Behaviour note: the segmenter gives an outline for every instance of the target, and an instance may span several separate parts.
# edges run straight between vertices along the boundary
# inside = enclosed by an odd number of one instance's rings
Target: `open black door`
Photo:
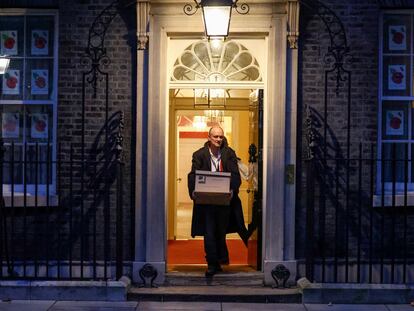
[[[262,258],[262,190],[263,160],[262,152],[263,148],[263,90],[258,90],[255,96],[250,97],[250,135],[249,139],[250,143],[249,150],[249,166],[253,171],[253,175],[249,182],[249,215],[251,215],[251,221],[248,226],[248,230],[252,233],[248,247],[248,264],[260,271],[261,270]]]

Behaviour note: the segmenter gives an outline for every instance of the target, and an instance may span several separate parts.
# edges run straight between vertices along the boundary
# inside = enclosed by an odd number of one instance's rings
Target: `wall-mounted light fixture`
[[[244,3],[239,6],[237,4],[238,0],[194,0],[195,4],[185,4],[183,10],[186,15],[194,15],[200,7],[202,9],[202,13],[206,36],[210,39],[211,38],[224,38],[228,36],[229,32],[230,23],[231,17],[231,12],[233,8],[240,14],[244,15],[248,13],[250,9],[248,5]]]
[[[0,57],[0,74],[4,74],[7,70],[10,62],[10,59],[8,58]]]

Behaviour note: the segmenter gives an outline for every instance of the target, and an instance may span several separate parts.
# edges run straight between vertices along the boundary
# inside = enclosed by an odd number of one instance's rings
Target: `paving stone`
[[[166,310],[170,311],[175,310],[180,310],[203,311],[218,311],[222,310],[220,303],[210,302],[164,302],[145,301],[139,303],[137,311],[147,311]]]
[[[414,309],[410,304],[400,304],[396,305],[387,305],[387,307],[389,310],[390,311],[413,311]]]
[[[55,301],[51,301],[29,300],[12,300],[10,301],[0,301],[0,310],[3,311],[45,311],[49,310],[51,306],[55,303]]]
[[[222,311],[249,311],[253,310],[258,311],[295,311],[306,311],[306,310],[303,304],[285,304],[265,303],[222,303]]]
[[[118,310],[123,311],[135,311],[138,304],[137,302],[116,302],[94,301],[59,301],[48,311],[114,311]]]
[[[377,305],[373,304],[369,305],[349,304],[348,305],[340,304],[334,304],[330,305],[326,304],[305,304],[306,310],[309,311],[389,311],[385,305]]]

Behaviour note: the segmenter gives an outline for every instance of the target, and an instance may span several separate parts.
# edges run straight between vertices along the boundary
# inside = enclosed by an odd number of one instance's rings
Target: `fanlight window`
[[[187,47],[181,55],[177,59],[174,65],[171,81],[178,81],[219,82],[244,81],[255,82],[261,82],[262,79],[258,62],[244,46],[234,41],[229,40],[224,42],[211,40],[212,41],[199,41]]]

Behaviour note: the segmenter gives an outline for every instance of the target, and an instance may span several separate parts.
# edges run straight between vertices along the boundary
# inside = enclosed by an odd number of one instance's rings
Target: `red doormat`
[[[169,265],[190,264],[206,264],[204,249],[203,240],[168,240],[167,262]],[[227,245],[229,252],[230,264],[239,264],[244,265],[248,264],[248,260],[247,256],[248,254],[247,249],[241,240],[237,240],[233,239],[231,240],[227,239]]]

